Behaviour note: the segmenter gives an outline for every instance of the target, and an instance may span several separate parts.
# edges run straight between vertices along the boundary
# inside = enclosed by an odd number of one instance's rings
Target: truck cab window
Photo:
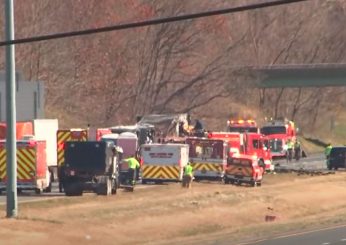
[[[259,140],[259,149],[263,149],[263,145],[262,140]]]
[[[253,149],[259,149],[259,144],[258,140],[253,140],[252,142],[253,146]]]

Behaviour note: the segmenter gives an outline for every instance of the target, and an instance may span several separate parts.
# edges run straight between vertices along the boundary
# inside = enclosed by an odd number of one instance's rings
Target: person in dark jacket
[[[58,167],[58,174],[59,188],[59,192],[62,193],[65,188],[65,165],[64,163],[62,164]]]

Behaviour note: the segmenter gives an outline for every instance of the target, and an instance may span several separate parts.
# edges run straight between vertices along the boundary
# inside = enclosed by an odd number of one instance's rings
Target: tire
[[[42,190],[38,188],[36,189],[35,190],[35,194],[39,195],[42,194]]]
[[[82,196],[83,194],[83,190],[78,183],[73,183],[69,184],[66,184],[64,190],[66,196]]]
[[[96,194],[99,195],[105,195],[107,196],[112,194],[112,182],[109,178],[108,176],[101,176],[99,180],[99,182],[96,188]]]
[[[262,183],[262,181],[258,181],[260,182],[257,182],[257,186],[260,187],[261,187]]]
[[[230,180],[226,179],[224,179],[224,184],[230,184]]]
[[[255,182],[253,182],[249,185],[251,185],[251,187],[256,187],[257,186],[257,182],[253,181]]]
[[[112,183],[112,187],[111,194],[113,195],[117,194],[118,184],[116,180],[113,180]]]
[[[52,182],[50,182],[49,185],[45,190],[46,193],[51,193],[52,189]]]
[[[260,166],[262,166],[263,172],[264,174],[266,170],[266,167],[264,161],[262,159],[258,162],[260,162]]]

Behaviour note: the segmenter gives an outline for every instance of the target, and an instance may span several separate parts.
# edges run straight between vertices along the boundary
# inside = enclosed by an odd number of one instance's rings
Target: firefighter
[[[290,160],[292,157],[292,152],[294,145],[293,143],[289,138],[286,143],[287,149],[287,153],[289,157]]]
[[[65,188],[65,163],[62,163],[58,168],[58,174],[59,188],[59,192],[62,193]]]
[[[182,187],[189,188],[191,188],[191,186],[193,178],[193,169],[192,164],[190,161],[187,166],[184,169],[184,174],[182,183]]]
[[[329,159],[330,153],[332,149],[332,147],[330,143],[329,143],[325,149],[326,163],[328,169],[330,169],[330,164]]]
[[[295,159],[299,159],[300,157],[301,147],[300,143],[296,138],[296,143],[295,141],[294,145]]]
[[[125,160],[128,164],[129,168],[128,167],[127,183],[131,185],[134,185],[136,181],[135,182],[136,176],[136,169],[139,169],[140,167],[140,165],[138,161],[134,156],[135,155],[131,155],[131,157],[123,160],[124,162]]]
[[[195,122],[194,130],[196,131],[203,130],[203,126],[201,122],[200,121],[196,119]]]

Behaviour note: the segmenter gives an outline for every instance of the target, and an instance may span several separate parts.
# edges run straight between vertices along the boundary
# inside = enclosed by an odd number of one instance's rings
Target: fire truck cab
[[[196,181],[203,180],[221,181],[224,176],[224,172],[229,158],[229,145],[226,141],[218,139],[213,139],[192,137],[186,139],[187,144],[190,146],[189,157],[194,169],[194,177]]]
[[[289,139],[294,142],[296,138],[294,123],[286,118],[280,118],[276,119],[272,119],[269,121],[267,121],[267,125],[261,128],[261,133],[265,135],[269,138],[270,142],[270,145],[269,145],[271,153],[274,158],[285,158],[286,156],[286,151],[284,148],[288,139]]]
[[[208,138],[213,139],[219,139],[226,140],[229,144],[230,154],[232,158],[234,154],[244,154],[254,156],[256,156],[259,162],[259,165],[262,166],[265,171],[274,171],[274,165],[272,165],[272,158],[270,152],[269,143],[269,139],[265,136],[258,133],[236,133],[218,132],[208,133]]]
[[[235,154],[228,163],[227,168],[225,173],[224,182],[226,184],[235,184],[239,185],[243,184],[248,184],[254,187],[257,186],[261,186],[264,172],[262,167],[259,166],[259,162],[257,158],[258,157],[241,154]]]

